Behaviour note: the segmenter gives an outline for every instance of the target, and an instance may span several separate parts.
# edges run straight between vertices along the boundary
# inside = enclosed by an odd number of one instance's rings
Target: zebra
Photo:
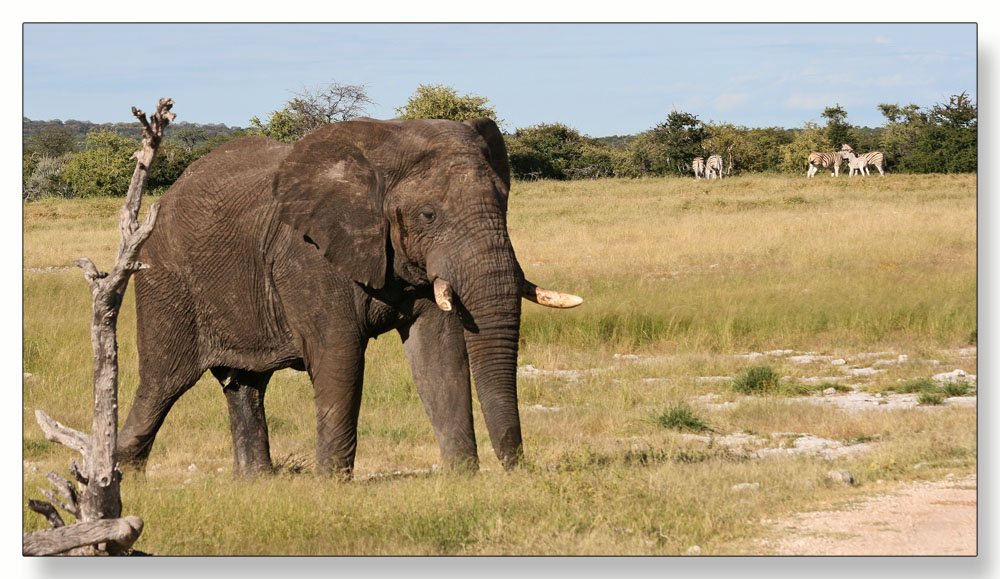
[[[716,177],[722,179],[723,169],[723,165],[724,165],[722,156],[716,154],[708,157],[706,164],[706,169],[709,179]]]
[[[884,153],[877,151],[872,151],[857,155],[851,146],[847,144],[843,144],[840,153],[843,158],[848,160],[851,167],[851,176],[854,172],[856,164],[861,175],[870,175],[867,165],[874,165],[878,170],[882,177],[885,173],[884,169],[885,163]]]
[[[867,160],[863,157],[856,156],[853,150],[842,150],[840,153],[843,159],[847,160],[850,171],[849,176],[853,177],[856,172],[862,176],[868,174],[867,167]]]
[[[706,166],[705,159],[702,157],[695,157],[692,162],[692,168],[694,172],[696,180],[697,180],[705,176]]]
[[[817,173],[820,168],[833,168],[832,176],[839,176],[839,169],[844,157],[839,153],[813,152],[808,157],[809,168],[806,177],[811,178]]]

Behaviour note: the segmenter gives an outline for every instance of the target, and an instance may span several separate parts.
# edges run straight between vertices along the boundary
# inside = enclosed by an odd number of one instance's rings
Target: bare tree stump
[[[157,203],[150,207],[146,220],[140,225],[138,218],[142,195],[165,128],[176,117],[170,111],[174,101],[160,98],[156,112],[148,121],[144,112],[133,107],[132,112],[142,125],[142,149],[133,155],[137,162],[119,218],[120,242],[115,264],[110,273],[101,273],[89,258],[73,260],[84,271],[93,299],[91,331],[94,362],[94,413],[91,436],[80,433],[53,420],[40,410],[36,411],[36,418],[47,439],[64,445],[83,454],[83,469],[73,461],[70,471],[80,487],[52,472],[48,478],[56,487],[55,492],[42,490],[46,497],[77,518],[77,523],[65,526],[52,504],[42,501],[30,501],[29,508],[46,516],[53,528],[24,534],[23,551],[24,555],[77,554],[116,554],[128,549],[141,533],[143,522],[137,517],[121,518],[120,473],[117,467],[118,395],[118,368],[116,330],[117,318],[129,279],[133,273],[148,266],[137,261],[140,248],[154,227],[158,209]]]

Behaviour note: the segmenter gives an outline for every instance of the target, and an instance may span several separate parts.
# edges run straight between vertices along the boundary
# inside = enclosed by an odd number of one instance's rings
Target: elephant
[[[271,373],[284,367],[308,372],[314,391],[317,428],[316,470],[348,478],[353,474],[367,341],[394,329],[400,336],[418,394],[427,412],[446,468],[479,470],[473,422],[470,370],[493,449],[507,470],[524,461],[516,382],[522,298],[559,309],[579,305],[583,298],[540,288],[525,279],[506,230],[511,171],[503,138],[493,120],[379,120],[360,118],[321,127],[291,145],[255,135],[232,140],[190,165],[161,199],[157,222],[140,253],[144,268],[135,275],[139,384],[118,441],[120,464],[143,470],[157,432],[173,404],[209,370],[222,385],[229,411],[236,475],[252,476],[272,470],[264,400]]]

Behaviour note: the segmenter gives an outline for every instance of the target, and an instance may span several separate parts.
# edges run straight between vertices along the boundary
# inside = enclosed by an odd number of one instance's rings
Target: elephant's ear
[[[506,188],[504,195],[508,194],[510,187],[510,168],[507,150],[502,134],[494,121],[487,117],[464,121],[464,123],[475,129],[487,144],[487,159],[494,170],[500,177]]]
[[[385,141],[387,128],[374,126],[374,122],[365,120],[336,123],[314,131],[299,141],[280,166],[275,178],[273,192],[277,201],[279,219],[292,227],[308,241],[314,243],[338,271],[356,281],[376,289],[383,287],[386,279],[388,225],[382,211],[383,179],[367,153]]]

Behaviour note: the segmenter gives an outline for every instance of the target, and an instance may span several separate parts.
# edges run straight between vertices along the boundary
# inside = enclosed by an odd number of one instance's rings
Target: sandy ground
[[[977,479],[975,475],[941,481],[909,483],[888,489],[887,494],[865,499],[847,509],[800,513],[788,519],[772,522],[775,532],[771,538],[760,541],[761,554],[789,555],[902,556],[971,556],[977,554]]]

